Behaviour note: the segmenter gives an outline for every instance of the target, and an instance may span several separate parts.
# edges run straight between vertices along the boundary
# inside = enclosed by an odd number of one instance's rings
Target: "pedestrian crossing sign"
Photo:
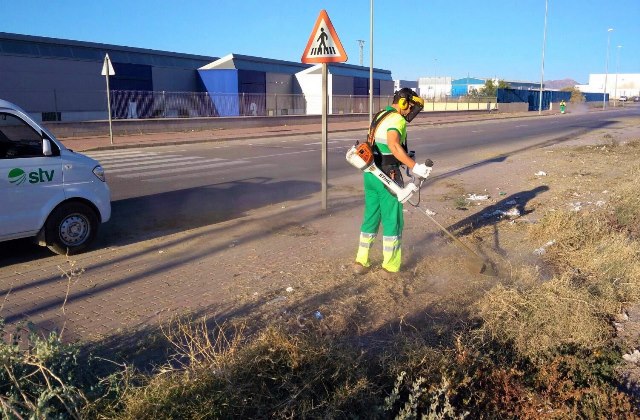
[[[326,10],[321,10],[301,59],[301,63],[318,63],[347,62],[347,55],[330,20]]]

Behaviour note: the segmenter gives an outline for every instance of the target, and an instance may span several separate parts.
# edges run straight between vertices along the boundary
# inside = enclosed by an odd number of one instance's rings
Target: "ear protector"
[[[397,92],[396,91],[396,95],[400,96],[397,103],[400,110],[407,110],[413,104],[413,108],[409,114],[405,116],[406,121],[409,122],[423,109],[424,105],[424,100],[421,98],[415,95],[413,91],[407,88],[404,88]]]
[[[399,99],[398,103],[399,107],[401,110],[405,110],[408,109],[409,105],[409,103],[406,98],[403,97]]]

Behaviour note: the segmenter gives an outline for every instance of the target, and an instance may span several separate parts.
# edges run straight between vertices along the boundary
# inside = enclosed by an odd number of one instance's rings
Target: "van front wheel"
[[[46,223],[46,240],[48,248],[57,254],[64,255],[71,255],[83,252],[91,243],[96,236],[98,227],[98,219],[93,209],[86,205],[81,203],[65,203],[56,208],[49,217]]]

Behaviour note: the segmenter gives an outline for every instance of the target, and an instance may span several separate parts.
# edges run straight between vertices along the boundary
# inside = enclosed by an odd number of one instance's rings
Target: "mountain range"
[[[544,83],[544,87],[548,89],[561,89],[567,87],[573,87],[578,84],[581,84],[576,81],[572,79],[567,78],[567,79],[545,81]]]

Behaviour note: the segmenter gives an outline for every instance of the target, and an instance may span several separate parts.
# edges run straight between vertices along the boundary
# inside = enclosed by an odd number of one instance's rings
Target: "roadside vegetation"
[[[243,324],[218,324],[206,319],[180,318],[162,326],[159,336],[169,358],[148,372],[129,365],[117,365],[101,357],[99,350],[86,351],[77,346],[64,344],[57,334],[42,338],[28,332],[28,325],[13,331],[1,326],[4,339],[0,344],[0,405],[4,418],[85,418],[108,419],[206,418],[536,418],[632,418],[640,416],[638,396],[624,384],[624,355],[640,343],[621,338],[615,326],[640,299],[640,164],[632,163],[615,185],[606,185],[610,201],[581,212],[562,208],[549,209],[539,222],[525,227],[528,242],[549,244],[542,254],[545,276],[537,266],[520,266],[491,281],[481,278],[469,282],[469,288],[447,297],[431,310],[439,312],[433,323],[414,324],[364,344],[351,334],[324,330],[318,322],[296,330],[277,324],[250,330]],[[640,162],[640,140],[624,143],[613,142],[605,148],[574,148],[573,157],[596,153],[604,166],[616,163],[616,156],[633,156],[626,162]]]
[[[570,92],[571,92],[570,102],[573,103],[584,103],[586,99],[582,92],[578,89],[576,87],[572,86],[573,87],[567,87],[560,89],[561,91]]]

